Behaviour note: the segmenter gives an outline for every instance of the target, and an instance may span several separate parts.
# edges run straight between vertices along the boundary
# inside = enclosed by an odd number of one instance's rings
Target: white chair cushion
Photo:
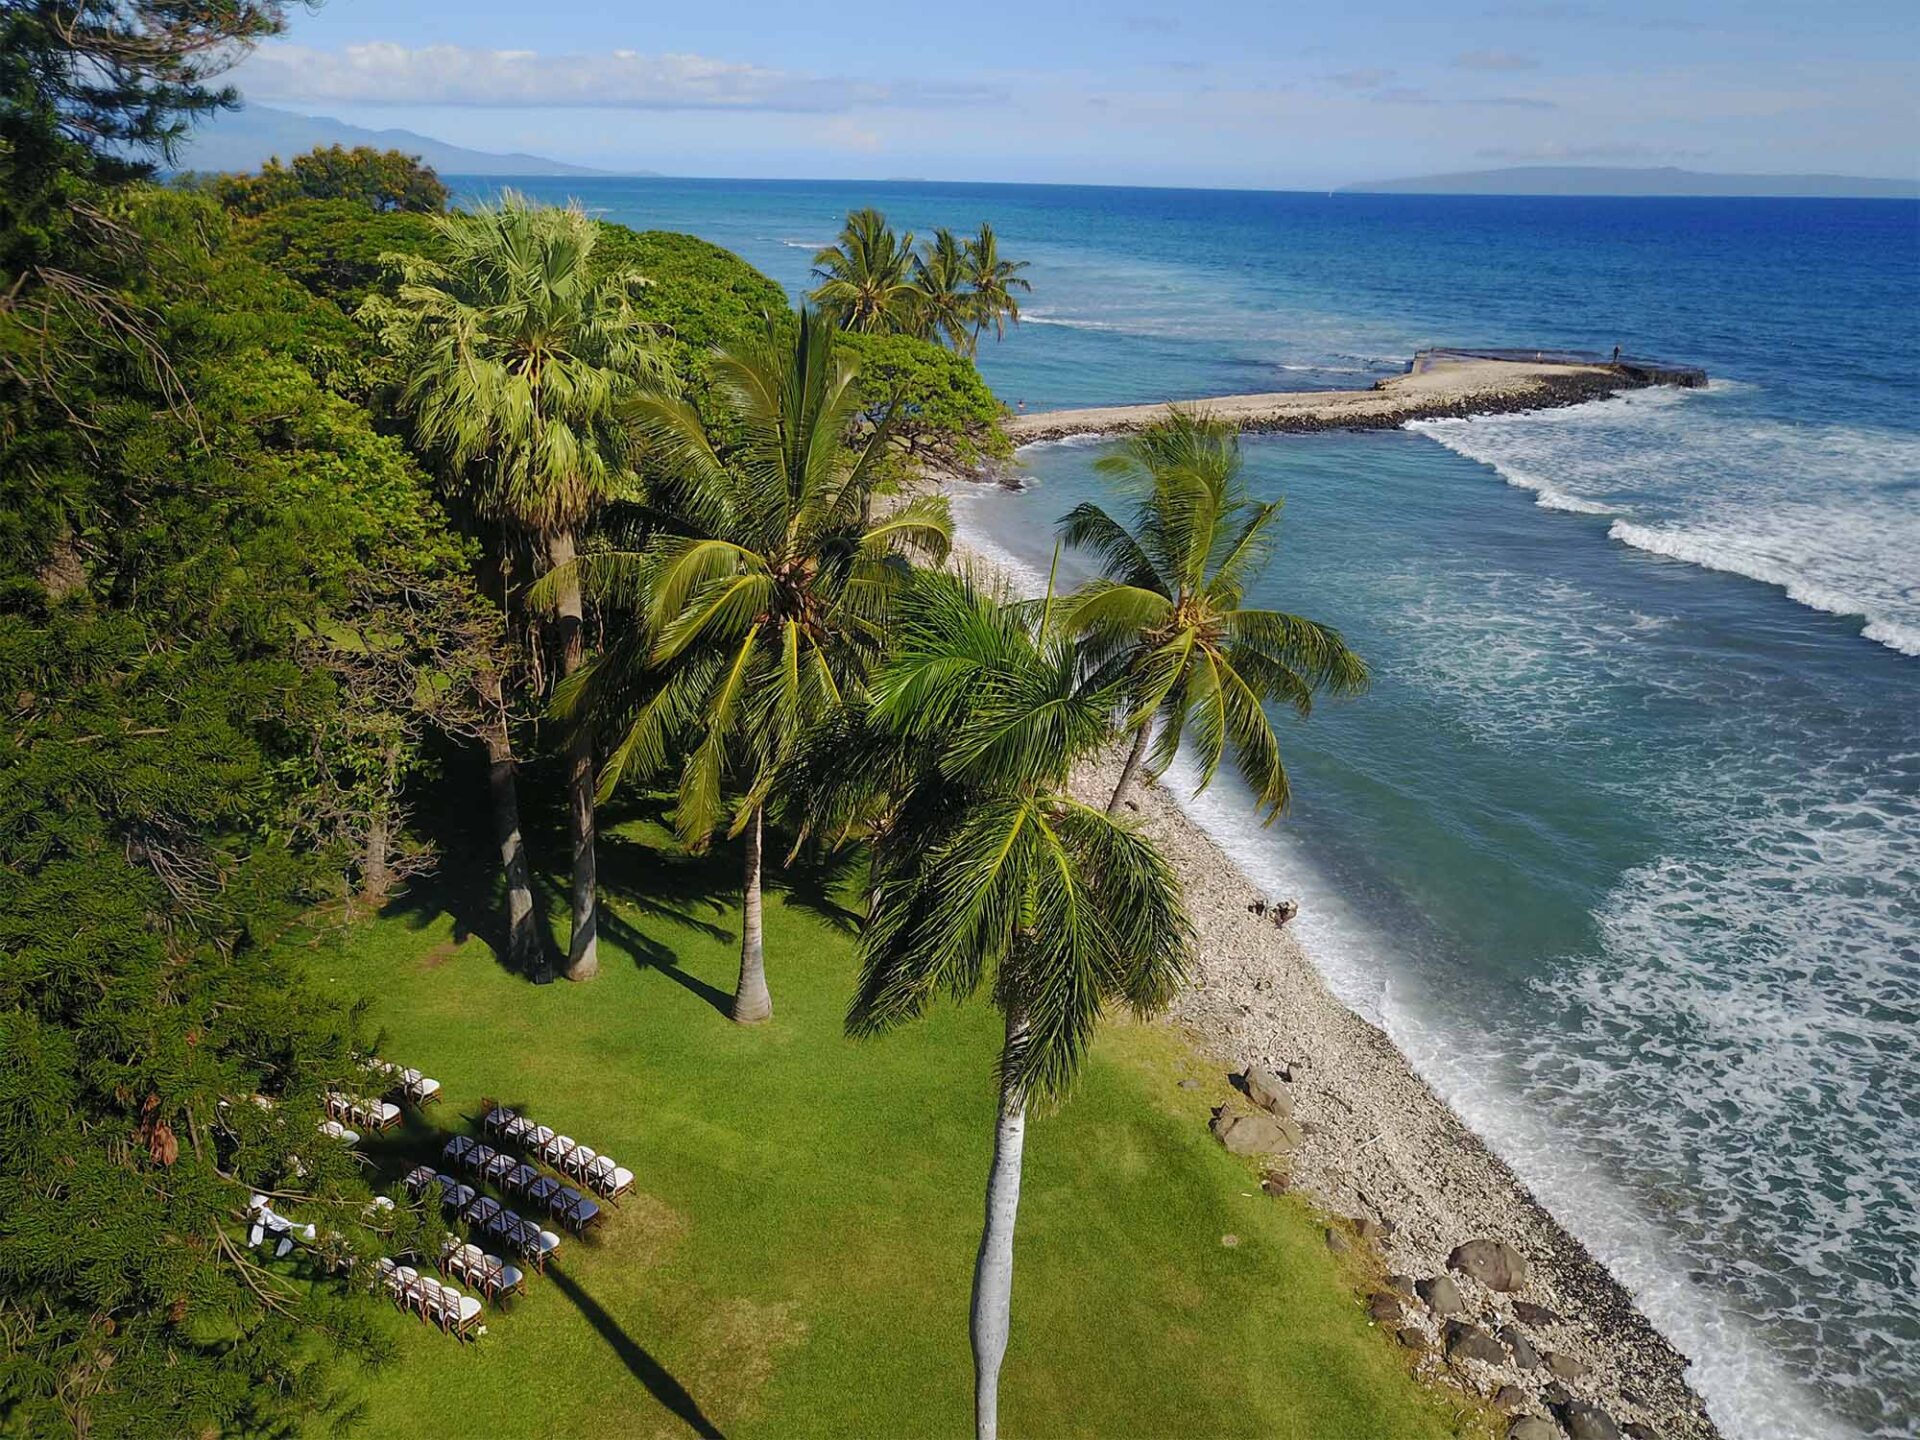
[[[543,1230],[539,1233],[538,1244],[542,1253],[551,1253],[561,1245],[561,1237],[550,1231]]]
[[[479,1313],[482,1308],[482,1303],[479,1299],[469,1296],[458,1298],[457,1309],[459,1320],[463,1323],[471,1319]]]
[[[616,1186],[623,1188],[632,1184],[634,1180],[633,1172],[623,1167],[615,1167],[613,1174],[613,1179]]]
[[[506,1288],[511,1289],[519,1287],[524,1281],[524,1274],[514,1266],[506,1264],[502,1264],[500,1272],[502,1285]]]

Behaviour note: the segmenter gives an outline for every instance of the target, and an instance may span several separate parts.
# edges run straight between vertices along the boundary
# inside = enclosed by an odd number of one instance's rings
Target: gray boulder
[[[1498,1330],[1498,1337],[1512,1353],[1514,1364],[1522,1371],[1537,1370],[1543,1363],[1541,1355],[1528,1338],[1517,1326],[1507,1325]]]
[[[1577,1400],[1567,1405],[1562,1414],[1563,1425],[1572,1440],[1621,1440],[1621,1433],[1612,1418],[1603,1410],[1589,1402]]]
[[[1658,1432],[1643,1422],[1630,1422],[1622,1427],[1624,1435],[1630,1440],[1659,1440]]]
[[[1531,1401],[1527,1392],[1516,1386],[1504,1383],[1498,1389],[1493,1398],[1493,1404],[1498,1408],[1509,1413],[1515,1413],[1526,1409]]]
[[[1546,1366],[1553,1375],[1562,1380],[1570,1381],[1579,1379],[1587,1374],[1590,1367],[1583,1362],[1574,1357],[1556,1352],[1548,1352],[1545,1357]]]
[[[1447,1323],[1444,1330],[1445,1354],[1452,1360],[1472,1360],[1491,1365],[1503,1364],[1507,1358],[1504,1348],[1483,1330],[1469,1323],[1455,1320]]]
[[[1385,1291],[1372,1294],[1368,1301],[1368,1311],[1371,1318],[1378,1323],[1398,1325],[1404,1318],[1404,1310],[1399,1297]]]
[[[1465,1303],[1457,1285],[1449,1276],[1441,1275],[1416,1282],[1415,1288],[1418,1295],[1435,1314],[1442,1316],[1456,1315],[1464,1311]]]
[[[1268,1155],[1287,1154],[1297,1148],[1303,1138],[1299,1126],[1292,1121],[1264,1114],[1246,1115],[1223,1109],[1214,1116],[1211,1130],[1229,1152],[1240,1155]]]
[[[1537,1415],[1521,1416],[1513,1421],[1508,1431],[1508,1440],[1562,1440],[1562,1432],[1553,1422]]]
[[[1523,1323],[1537,1327],[1558,1324],[1562,1318],[1557,1312],[1545,1306],[1522,1300],[1515,1300],[1512,1305],[1514,1315]]]
[[[1294,1106],[1291,1095],[1282,1081],[1271,1070],[1258,1066],[1249,1066],[1239,1078],[1240,1087],[1253,1103],[1281,1118],[1292,1118]]]
[[[1448,1267],[1456,1270],[1495,1291],[1508,1292],[1519,1290],[1526,1282],[1528,1267],[1524,1256],[1503,1240],[1475,1239],[1456,1247],[1448,1257]]]
[[[1399,1330],[1397,1337],[1401,1345],[1409,1349],[1417,1351],[1424,1351],[1428,1345],[1427,1337],[1418,1329],[1410,1326]]]
[[[1410,1276],[1399,1273],[1388,1274],[1387,1281],[1389,1287],[1403,1295],[1411,1297],[1416,1293],[1415,1280]]]

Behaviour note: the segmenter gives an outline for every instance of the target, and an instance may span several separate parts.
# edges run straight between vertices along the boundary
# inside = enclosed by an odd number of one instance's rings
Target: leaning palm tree
[[[813,259],[813,275],[822,283],[807,297],[839,328],[866,333],[923,333],[922,296],[913,279],[914,238],[911,232],[898,237],[877,209],[865,208],[848,213],[837,243],[818,250]]]
[[[450,484],[478,518],[505,531],[510,551],[529,550],[536,568],[569,571],[583,526],[629,474],[618,403],[639,379],[665,377],[664,353],[630,302],[644,278],[630,272],[599,275],[591,262],[599,227],[579,207],[539,207],[508,190],[497,205],[436,220],[445,258],[386,256],[401,276],[396,296],[371,298],[361,312],[404,363],[400,407],[411,417],[416,444],[439,460]],[[593,773],[589,733],[581,731],[570,750],[568,772],[572,867],[569,979],[589,980],[598,970]],[[577,672],[584,658],[583,607],[578,585],[562,584],[554,599],[561,675]]]
[[[1271,553],[1282,502],[1255,502],[1244,491],[1238,433],[1230,425],[1177,407],[1167,419],[1132,437],[1097,467],[1142,487],[1130,530],[1093,501],[1081,503],[1059,521],[1062,542],[1093,552],[1103,574],[1070,597],[1063,621],[1083,642],[1097,675],[1124,683],[1127,699],[1122,728],[1133,740],[1107,809],[1116,814],[1152,742],[1151,772],[1161,774],[1186,740],[1200,766],[1200,789],[1211,783],[1228,746],[1269,822],[1289,803],[1289,780],[1265,705],[1278,702],[1307,716],[1316,694],[1355,695],[1368,685],[1367,667],[1332,628],[1297,616],[1242,604]]]
[[[920,318],[929,339],[943,339],[956,351],[971,358],[977,348],[979,301],[971,286],[966,249],[950,230],[939,228],[914,259],[914,282],[920,296]]]
[[[1091,682],[1075,646],[1039,607],[1002,605],[964,578],[926,573],[900,607],[898,650],[873,678],[868,728],[914,750],[918,758],[875,842],[871,919],[862,946],[862,977],[846,1023],[852,1035],[872,1035],[918,1017],[939,997],[965,998],[987,984],[1004,1017],[994,1149],[971,1306],[977,1436],[996,1436],[998,1380],[1010,1331],[1013,1244],[1028,1107],[1062,1100],[1073,1082],[1099,1017],[1111,1003],[1149,1014],[1166,1005],[1186,964],[1191,934],[1175,876],[1163,855],[1135,829],[1073,799],[1067,781],[1076,764],[1107,741],[1115,698],[1111,687]]]
[[[672,527],[643,550],[594,554],[575,563],[574,574],[611,609],[638,611],[640,621],[562,691],[561,708],[580,728],[595,725],[619,735],[599,778],[603,796],[625,775],[656,772],[683,746],[674,819],[682,840],[697,850],[725,823],[729,835],[745,835],[742,959],[732,1018],[746,1024],[771,1018],[760,914],[763,812],[807,731],[829,721],[862,685],[882,643],[889,596],[909,575],[912,554],[944,560],[952,534],[944,499],[923,496],[874,519],[870,494],[888,443],[885,424],[848,446],[859,408],[852,368],[836,357],[832,327],[804,310],[791,337],[770,326],[758,343],[716,353],[712,367],[714,421],[672,396],[637,396],[627,411],[648,452],[655,505]]]
[[[988,324],[992,325],[997,339],[1003,338],[1005,323],[1018,324],[1020,313],[1016,292],[1029,294],[1032,285],[1019,273],[1028,268],[1028,262],[1005,260],[1000,256],[997,237],[991,225],[983,222],[977,235],[966,241],[964,248],[968,282],[973,290],[975,309],[973,334],[976,347],[979,334]]]

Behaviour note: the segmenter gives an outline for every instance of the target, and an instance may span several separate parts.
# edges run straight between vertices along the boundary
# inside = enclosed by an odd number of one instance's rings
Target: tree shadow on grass
[[[674,1413],[696,1434],[709,1440],[724,1440],[723,1434],[705,1415],[695,1400],[676,1379],[653,1358],[650,1353],[629,1335],[615,1319],[558,1266],[548,1267],[546,1274],[614,1350],[632,1373],[658,1402]]]

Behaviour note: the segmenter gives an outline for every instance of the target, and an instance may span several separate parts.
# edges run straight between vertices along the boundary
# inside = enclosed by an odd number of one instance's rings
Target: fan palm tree
[[[1200,762],[1200,789],[1210,784],[1229,745],[1269,823],[1289,803],[1289,781],[1265,705],[1284,702],[1306,716],[1317,692],[1351,696],[1367,688],[1368,669],[1334,629],[1294,615],[1244,606],[1243,599],[1271,554],[1282,502],[1253,502],[1242,484],[1239,439],[1232,425],[1176,408],[1167,419],[1130,438],[1098,468],[1144,487],[1130,529],[1093,502],[1083,502],[1059,521],[1062,542],[1091,551],[1104,573],[1068,600],[1064,623],[1085,641],[1089,660],[1102,677],[1125,681],[1128,697],[1123,729],[1133,741],[1107,810],[1117,812],[1152,740],[1151,770],[1161,774],[1186,739]]]
[[[920,320],[929,338],[943,338],[954,350],[971,358],[977,349],[979,303],[972,287],[965,248],[950,230],[939,228],[914,259],[914,284],[920,295]]]
[[[848,213],[837,243],[820,249],[813,258],[813,274],[821,283],[808,297],[837,327],[864,333],[923,333],[922,296],[914,281],[914,238],[911,232],[898,237],[877,209],[865,208]]]
[[[917,778],[895,797],[875,847],[872,915],[862,946],[863,974],[846,1023],[856,1037],[881,1032],[919,1016],[939,997],[965,998],[987,984],[1004,1017],[995,1140],[971,1305],[977,1436],[996,1436],[998,1380],[1010,1330],[1014,1231],[1029,1104],[1058,1102],[1070,1089],[1102,1010],[1115,1002],[1148,1014],[1166,1005],[1187,961],[1191,929],[1168,861],[1137,830],[1073,799],[1066,782],[1076,763],[1108,741],[1114,688],[1091,682],[1075,644],[1036,607],[1000,605],[963,578],[931,573],[920,576],[900,608],[897,650],[873,678],[869,727],[918,752]]]
[[[405,364],[400,406],[411,417],[416,444],[442,462],[448,481],[478,517],[507,531],[510,545],[531,551],[536,567],[570,571],[582,527],[629,475],[618,403],[638,380],[665,377],[663,353],[630,302],[643,277],[630,272],[597,275],[591,261],[599,227],[578,208],[539,207],[508,190],[498,205],[436,219],[445,258],[389,257],[401,276],[395,297],[369,299],[362,313]],[[572,867],[569,979],[586,980],[598,973],[592,737],[582,730],[570,748],[568,772]],[[584,659],[583,608],[579,586],[562,582],[555,595],[556,639],[562,676],[577,672]]]
[[[757,344],[716,352],[712,370],[716,422],[711,425],[682,399],[638,396],[627,407],[655,475],[653,502],[673,527],[643,550],[585,556],[571,568],[579,581],[611,607],[639,611],[641,620],[563,690],[561,709],[580,727],[596,725],[619,735],[599,778],[603,796],[624,776],[662,769],[680,741],[691,740],[680,767],[675,826],[690,848],[703,848],[720,825],[746,838],[742,956],[732,1018],[746,1024],[770,1019],[761,919],[761,841],[764,809],[808,729],[830,720],[859,688],[880,650],[889,594],[910,574],[909,555],[944,560],[952,535],[944,498],[922,497],[874,519],[870,502],[876,467],[889,443],[883,423],[854,450],[846,442],[858,409],[853,370],[836,356],[832,328],[816,313],[803,311],[791,337],[771,326]]]
[[[972,288],[975,306],[973,333],[976,347],[979,334],[988,324],[992,325],[997,339],[1003,338],[1005,323],[1018,324],[1020,316],[1017,294],[1031,293],[1031,284],[1019,273],[1028,268],[1028,262],[1005,260],[1000,256],[996,234],[990,224],[983,222],[977,235],[965,242],[964,250],[968,282]]]

